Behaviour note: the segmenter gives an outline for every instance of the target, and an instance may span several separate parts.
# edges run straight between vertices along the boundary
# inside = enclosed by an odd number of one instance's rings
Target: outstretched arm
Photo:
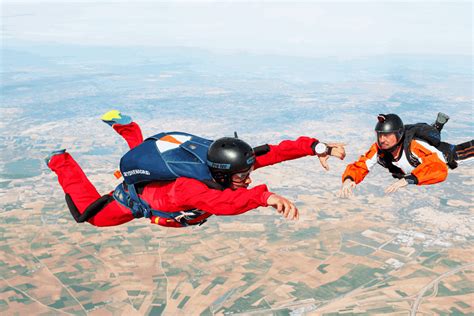
[[[112,110],[104,114],[101,118],[104,122],[111,126],[117,133],[123,137],[131,149],[135,147],[143,142],[143,138],[141,130],[138,124],[135,123],[130,116],[124,115],[120,112],[116,110]]]
[[[289,160],[291,160],[311,155],[315,155],[314,151],[312,147],[313,143],[317,142],[317,139],[303,136],[298,138],[297,140],[285,140],[281,142],[277,145],[268,145],[268,152],[262,155],[257,157],[254,169],[256,169]]]
[[[236,190],[226,189],[222,191],[208,188],[205,184],[197,180],[182,177],[176,180],[172,192],[168,195],[171,199],[171,204],[180,209],[191,209],[196,208],[215,215],[237,215],[243,213],[261,206],[264,207],[268,206],[267,201],[268,197],[273,194],[268,191],[267,185],[259,185],[251,189],[240,188]]]
[[[377,145],[373,144],[370,149],[355,162],[347,166],[342,176],[342,186],[339,192],[339,196],[343,198],[347,198],[353,195],[353,190],[357,184],[361,182],[369,172],[372,167],[377,163]]]
[[[274,208],[285,217],[291,219],[298,219],[298,211],[294,204],[285,198],[268,191],[266,185],[260,185],[250,189],[241,188],[236,190],[226,189],[222,191],[211,189],[198,180],[183,177],[177,179],[174,183],[170,183],[172,187],[167,196],[170,200],[170,210],[187,209],[192,209],[196,208],[215,215],[236,215],[241,214],[261,206],[263,207],[270,206]],[[157,192],[156,199],[163,199],[163,195]],[[154,203],[150,201],[152,207]]]
[[[281,142],[277,145],[266,145],[258,147],[258,151],[267,152],[257,156],[256,163],[254,168],[256,169],[285,161],[291,160],[307,156],[312,156],[316,155],[315,150],[315,145],[319,143],[318,139],[303,136],[295,140],[286,140]],[[330,155],[344,160],[345,154],[343,144],[335,143],[330,143],[326,145],[332,149],[325,153],[318,155],[322,165],[326,169],[328,169],[327,160]]]
[[[342,182],[345,182],[348,178],[358,184],[362,181],[369,172],[372,167],[377,163],[377,145],[373,144],[371,147],[364,155],[360,156],[359,160],[347,166],[342,176]]]

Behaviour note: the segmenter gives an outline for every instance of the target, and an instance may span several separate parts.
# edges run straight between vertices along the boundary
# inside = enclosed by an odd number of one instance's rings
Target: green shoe
[[[111,126],[115,124],[125,125],[130,123],[132,122],[132,118],[131,117],[126,115],[122,115],[120,111],[116,110],[113,110],[109,111],[103,115],[102,114],[101,120]]]
[[[441,112],[439,112],[437,116],[437,118],[434,124],[433,125],[440,133],[441,131],[446,123],[447,123],[450,117],[448,115]]]

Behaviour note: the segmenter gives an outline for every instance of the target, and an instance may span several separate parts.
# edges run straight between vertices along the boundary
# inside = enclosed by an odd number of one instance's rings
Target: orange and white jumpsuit
[[[425,185],[438,183],[443,181],[447,178],[448,172],[448,168],[443,153],[426,142],[413,139],[410,144],[410,150],[412,154],[418,161],[418,165],[414,166],[410,163],[406,156],[404,148],[400,151],[399,157],[393,158],[390,153],[383,152],[379,147],[377,143],[373,144],[370,149],[355,162],[347,166],[342,176],[342,182],[349,178],[356,182],[356,184],[360,183],[370,171],[374,165],[378,163],[388,169],[395,178],[405,178],[410,184]]]

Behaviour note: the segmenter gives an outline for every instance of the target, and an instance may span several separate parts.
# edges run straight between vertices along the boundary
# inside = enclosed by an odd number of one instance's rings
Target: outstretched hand
[[[343,184],[340,191],[339,192],[338,196],[341,198],[348,198],[352,196],[353,196],[353,190],[356,186],[356,182],[350,179],[346,179]]]
[[[345,147],[344,149],[345,144],[341,143],[327,143],[327,145],[331,150],[329,151],[331,151],[330,155],[326,154],[318,155],[318,158],[323,168],[327,171],[329,170],[329,166],[328,162],[327,162],[330,156],[336,157],[342,160],[346,157],[345,151]]]
[[[403,178],[398,180],[386,188],[385,191],[386,194],[395,192],[399,189],[408,185],[408,183],[406,179]]]
[[[267,204],[272,207],[276,209],[278,213],[282,214],[285,218],[287,218],[291,220],[297,220],[299,219],[299,215],[298,210],[294,204],[289,200],[281,196],[276,194],[271,194],[267,200]]]

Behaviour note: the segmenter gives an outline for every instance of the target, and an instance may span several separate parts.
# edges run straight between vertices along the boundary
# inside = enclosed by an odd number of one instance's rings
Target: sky
[[[88,0],[77,1],[65,4],[56,0],[47,2],[41,1],[21,1],[3,0],[1,7],[1,34],[3,46],[21,42],[33,42],[106,46],[127,46],[193,47],[218,52],[240,52],[314,57],[335,56],[346,57],[387,54],[441,54],[472,55],[472,24],[473,6],[472,2],[423,1],[419,2],[377,1],[290,2],[248,1],[218,2],[214,1],[134,2],[103,1],[98,3]]]

